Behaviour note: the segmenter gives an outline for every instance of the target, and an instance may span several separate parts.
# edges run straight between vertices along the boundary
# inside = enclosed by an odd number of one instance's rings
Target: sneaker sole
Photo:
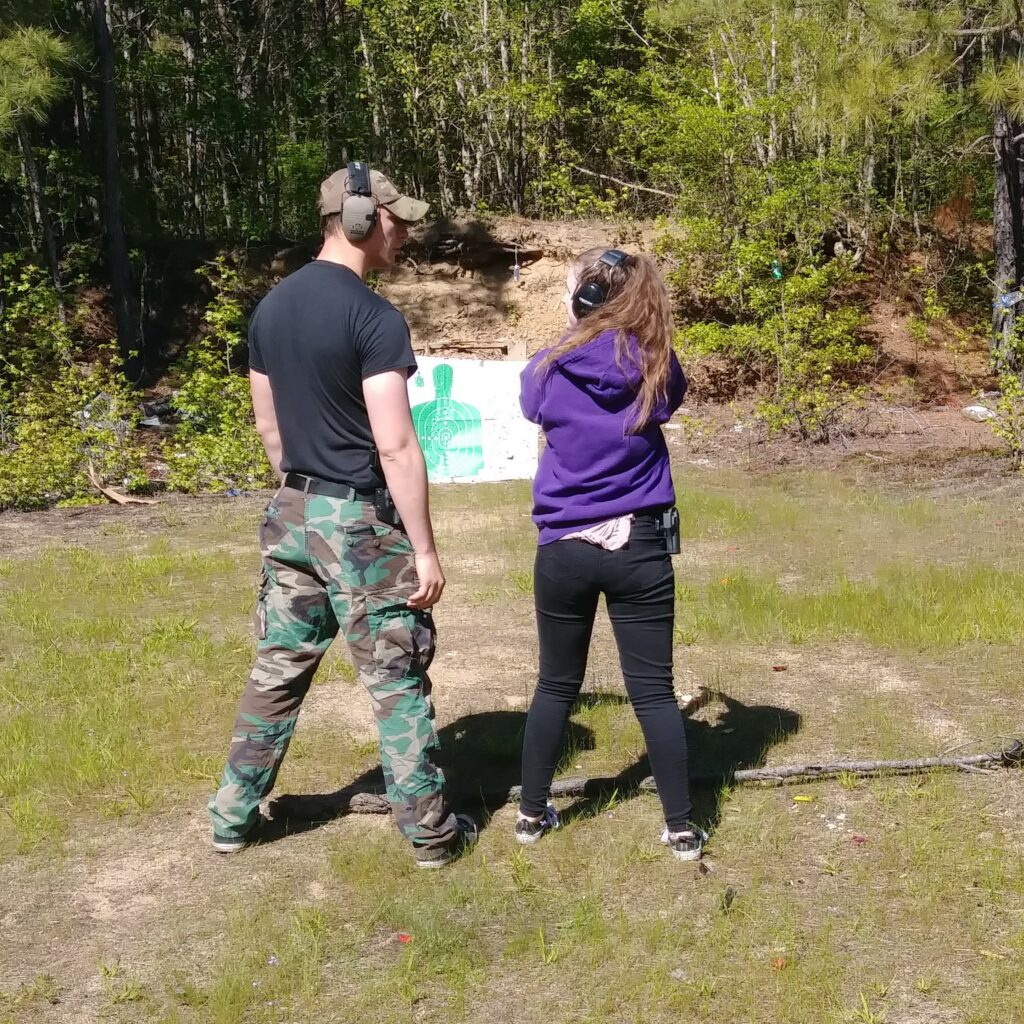
[[[232,854],[240,852],[248,848],[253,844],[248,841],[240,843],[230,843],[218,842],[215,838],[211,844],[214,851],[223,854]]]
[[[422,860],[416,860],[417,867],[421,869],[428,870],[440,869],[449,865],[453,862],[454,858],[450,857],[442,860],[432,860],[428,861]]]
[[[539,842],[543,837],[546,832],[543,831],[535,835],[530,835],[515,833],[515,838],[518,843],[522,845],[533,845]]]
[[[696,848],[687,850],[676,850],[669,841],[669,833],[667,827],[663,832],[660,840],[662,844],[666,845],[674,858],[682,862],[696,862],[702,859],[704,845],[708,840],[708,834],[703,830],[692,824],[689,829],[680,831],[688,831],[692,833],[692,838],[700,841]]]
[[[686,851],[682,851],[670,850],[673,857],[677,860],[683,862],[695,862],[702,859],[702,850]]]

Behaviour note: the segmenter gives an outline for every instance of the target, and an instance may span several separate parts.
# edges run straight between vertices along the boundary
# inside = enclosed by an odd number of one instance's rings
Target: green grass
[[[191,794],[196,800],[218,777],[234,708],[253,655],[246,619],[252,600],[251,572],[221,551],[174,553],[157,541],[146,554],[116,555],[77,548],[58,548],[37,559],[4,563],[0,596],[0,630],[5,638],[0,663],[0,808],[13,827],[0,829],[0,857],[59,842],[77,818],[97,813],[116,818],[161,810]],[[352,667],[336,659],[326,673],[352,680]]]
[[[733,791],[709,853],[715,869],[705,876],[667,860],[654,840],[655,799],[634,799],[550,835],[536,851],[518,848],[509,837],[509,815],[485,833],[479,849],[440,877],[415,870],[391,831],[357,827],[353,835],[329,842],[325,859],[311,867],[327,894],[314,906],[294,906],[290,883],[273,892],[275,909],[231,910],[213,961],[187,975],[171,970],[152,999],[160,1021],[236,1022],[305,1019],[382,1022],[511,1019],[522,1021],[744,1020],[756,1024],[859,1021],[864,1010],[899,1021],[911,1006],[925,1018],[972,1022],[1017,1021],[1024,992],[1024,869],[982,783],[971,785],[949,777],[859,785],[854,791],[823,792],[813,805],[794,805],[787,790]],[[835,831],[826,827],[841,812],[847,818]],[[968,835],[959,826],[967,816],[976,828]],[[248,864],[272,865],[269,853]]]
[[[24,1011],[32,1008],[56,1005],[60,1002],[61,988],[50,974],[39,974],[30,982],[25,982],[12,991],[0,990],[0,1022],[14,1020],[15,1011]]]
[[[246,911],[227,907],[210,978],[199,985],[189,974],[176,967],[166,974],[159,994],[151,996],[148,1019],[167,1023],[198,1019],[219,1024],[241,1020],[280,1021],[282,1013],[314,1012],[315,1004],[324,987],[322,978],[328,951],[341,952],[347,947],[337,939],[340,917],[315,906],[298,906],[291,909]]]
[[[151,540],[118,523],[74,545],[0,561],[0,816],[0,870],[18,900],[0,962],[0,1023],[46,1021],[56,998],[67,1018],[172,1024],[514,1020],[540,1024],[743,1021],[758,1024],[940,1021],[955,1024],[1024,1023],[1024,778],[1019,773],[838,780],[781,788],[724,787],[699,791],[698,813],[714,827],[705,873],[674,863],[658,844],[659,802],[622,782],[594,799],[562,802],[567,825],[530,850],[513,843],[511,809],[498,810],[474,852],[443,873],[417,871],[389,821],[352,817],[220,861],[198,847],[204,801],[219,772],[234,708],[253,653],[248,621],[255,576],[254,509],[212,505],[201,520],[168,509],[164,539]],[[1024,619],[1023,539],[1010,529],[1022,492],[1007,487],[984,503],[955,490],[885,487],[856,475],[677,472],[685,542],[679,568],[679,688],[704,683],[729,697],[702,710],[692,724],[692,760],[698,771],[751,759],[798,761],[828,755],[882,757],[936,753],[951,746],[988,747],[1022,731],[1019,655]],[[438,697],[450,777],[471,790],[489,777],[515,780],[523,712],[535,669],[529,632],[533,534],[523,485],[440,489],[434,503],[450,586],[442,614]],[[613,776],[642,764],[643,738],[624,696],[606,622],[602,622],[560,773]],[[376,743],[336,722],[330,703],[315,728],[299,727],[277,791],[324,792],[376,765]],[[122,871],[126,909],[115,923],[80,915],[97,880]],[[64,915],[78,937],[60,957],[18,959],[16,949]],[[343,653],[325,665],[333,702],[365,701]],[[145,884],[147,863],[167,853],[167,873]]]
[[[970,644],[1018,645],[1024,637],[1024,572],[993,569],[988,565],[942,566],[899,563],[881,568],[868,579],[839,578],[819,589],[789,591],[774,577],[721,567],[711,568],[709,580],[699,587],[682,579],[679,584],[680,613],[678,627],[686,642],[705,639],[761,644],[779,640],[794,644],[847,639],[862,640],[874,646],[944,651]]]

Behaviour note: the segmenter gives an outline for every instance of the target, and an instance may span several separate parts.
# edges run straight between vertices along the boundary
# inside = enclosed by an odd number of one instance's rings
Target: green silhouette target
[[[482,420],[480,409],[451,398],[455,372],[450,364],[442,363],[435,366],[433,373],[435,396],[432,400],[412,407],[413,422],[422,447],[428,471],[431,475],[472,478],[480,474],[484,467]]]

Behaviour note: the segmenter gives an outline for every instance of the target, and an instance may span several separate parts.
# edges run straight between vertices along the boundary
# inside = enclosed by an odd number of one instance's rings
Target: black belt
[[[375,498],[374,491],[360,491],[353,487],[289,471],[284,477],[283,486],[301,491],[305,493],[339,498],[343,500],[354,501],[373,502]]]
[[[659,507],[640,510],[634,513],[634,520],[660,523],[663,512],[673,506],[659,506]]]

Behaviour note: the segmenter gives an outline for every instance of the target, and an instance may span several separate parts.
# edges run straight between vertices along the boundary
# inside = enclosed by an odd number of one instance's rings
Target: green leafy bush
[[[1024,383],[1018,375],[1011,371],[1004,371],[999,378],[1000,395],[996,407],[996,417],[989,421],[993,431],[1006,445],[1021,472],[1024,473]]]
[[[205,334],[189,352],[182,365],[183,382],[172,402],[182,420],[168,447],[169,464],[168,487],[186,492],[223,491],[236,488],[273,486],[273,474],[255,428],[244,356],[246,318],[241,300],[242,282],[238,271],[219,257],[207,272],[214,289],[214,297],[204,314]]]
[[[853,273],[847,260],[834,260],[822,266],[806,266],[776,282],[770,271],[746,287],[744,299],[745,322],[729,325],[711,322],[697,323],[681,334],[680,347],[689,355],[721,354],[751,367],[772,390],[757,402],[756,414],[770,432],[793,430],[803,439],[827,441],[842,431],[846,414],[862,400],[863,389],[849,383],[846,376],[870,357],[871,349],[856,337],[864,316],[856,306],[839,301],[839,291]]]
[[[88,364],[78,363],[72,339],[73,309],[62,315],[58,297],[43,271],[33,265],[19,267],[11,253],[0,257],[0,300],[0,509],[40,507],[61,501],[80,500],[95,492],[87,476],[91,465],[100,479],[134,491],[148,484],[143,465],[143,448],[133,436],[139,413],[135,396],[113,364],[113,351],[105,350]]]
[[[689,196],[684,215],[662,221],[656,249],[685,314],[696,320],[678,338],[684,355],[720,355],[743,368],[742,378],[754,382],[762,393],[755,414],[770,432],[789,430],[805,439],[826,441],[847,429],[847,413],[862,400],[863,389],[850,382],[872,351],[856,337],[864,316],[847,295],[855,274],[852,254],[830,256],[841,237],[849,244],[849,229],[837,230],[856,184],[856,168],[849,161],[834,158],[798,161],[762,169],[736,163],[727,148],[722,157],[731,169],[723,188],[729,201],[715,202],[716,190],[707,183],[706,196]]]
[[[599,191],[590,185],[574,183],[570,169],[562,164],[554,164],[532,185],[532,198],[544,216],[581,218],[594,217],[611,218],[617,213],[626,190],[615,191],[609,188]]]

